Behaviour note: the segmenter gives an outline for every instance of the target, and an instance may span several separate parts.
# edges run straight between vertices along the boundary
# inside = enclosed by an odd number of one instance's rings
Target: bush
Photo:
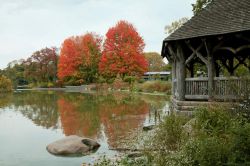
[[[145,143],[145,153],[148,158],[150,162],[154,163],[157,165],[164,165],[168,163],[167,165],[169,165],[168,161],[171,154],[176,151],[179,151],[183,142],[184,140],[185,142],[186,135],[184,131],[183,125],[188,121],[187,117],[182,116],[178,116],[174,114],[171,114],[161,123],[156,131],[156,133],[153,138],[149,138]]]
[[[183,125],[184,120],[179,116],[174,116],[172,115],[166,118],[164,122],[160,125],[159,130],[156,131],[156,135],[152,138],[151,148],[154,148],[154,153],[145,153],[150,160],[150,161],[156,165],[186,165],[200,165],[204,166],[217,165],[250,165],[250,124],[242,114],[235,114],[224,108],[216,107],[212,107],[210,108],[201,108],[196,111],[193,121],[195,123],[190,123],[192,130],[190,135]]]
[[[12,84],[11,80],[4,76],[0,76],[0,93],[3,92],[8,92],[12,91]]]
[[[114,80],[112,84],[112,89],[116,90],[120,90],[129,89],[129,83],[123,81],[121,77],[119,76],[117,76]]]
[[[151,93],[156,91],[159,92],[164,92],[168,94],[172,93],[171,92],[171,82],[163,81],[147,81],[143,83],[144,84],[139,85],[138,90],[141,91],[145,92],[149,92]]]

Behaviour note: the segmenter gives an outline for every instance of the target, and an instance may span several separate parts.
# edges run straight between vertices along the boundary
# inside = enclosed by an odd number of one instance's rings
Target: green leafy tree
[[[156,52],[146,52],[148,53],[144,53],[144,55],[148,63],[149,67],[149,71],[164,71],[164,69],[166,65],[163,61],[163,60],[160,54]]]
[[[19,85],[23,85],[27,84],[27,80],[25,79],[24,72],[24,62],[25,60],[23,59],[19,59],[21,60],[15,60],[9,63],[8,62],[7,69],[6,67],[3,71],[2,69],[2,75],[4,75],[12,81],[14,87],[17,87]]]
[[[0,93],[3,92],[8,92],[12,91],[12,83],[10,79],[9,79],[5,76],[0,76]]]
[[[57,67],[57,63],[58,57],[57,51],[55,47],[51,47],[53,48],[44,48],[40,50],[33,53],[31,57],[30,57],[24,62],[25,70],[25,77],[31,82],[52,82],[56,80]]]
[[[194,4],[192,4],[193,9],[192,10],[195,16],[197,13],[198,13],[204,8],[211,2],[213,1],[211,0],[196,0],[196,3]]]
[[[187,17],[184,17],[180,19],[171,23],[171,25],[169,25],[165,26],[165,32],[166,34],[170,34],[174,32],[179,28],[185,23],[189,20],[188,19]]]
[[[171,23],[170,25],[165,26],[165,32],[166,34],[170,34],[177,30],[179,28],[185,23],[189,20],[188,19],[187,17],[184,17],[180,19]],[[213,1],[211,0],[195,0],[197,1],[193,4],[192,5],[193,10],[192,8],[192,10],[195,16],[198,13],[204,8],[211,2]]]

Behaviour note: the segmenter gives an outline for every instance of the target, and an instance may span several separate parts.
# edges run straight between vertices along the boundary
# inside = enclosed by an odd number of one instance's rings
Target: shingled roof
[[[165,39],[164,41],[171,41],[198,37],[216,35],[226,34],[231,33],[250,30],[250,0],[213,0],[208,6],[199,13],[193,17],[186,23]]]

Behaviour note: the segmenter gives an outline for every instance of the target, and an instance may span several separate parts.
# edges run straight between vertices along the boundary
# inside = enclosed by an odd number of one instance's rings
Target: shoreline
[[[168,94],[163,92],[152,92],[154,93],[148,92],[141,92],[125,90],[102,90],[98,91],[94,90],[84,90],[78,89],[62,88],[33,88],[31,89],[14,89],[13,92],[26,91],[61,91],[68,92],[85,93],[91,93],[106,92],[110,93],[117,92],[136,94],[150,95],[155,96],[172,96]]]

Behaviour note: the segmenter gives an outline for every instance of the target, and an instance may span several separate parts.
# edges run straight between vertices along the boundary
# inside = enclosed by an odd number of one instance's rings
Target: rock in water
[[[47,151],[55,155],[85,155],[89,153],[90,152],[97,150],[100,146],[100,144],[95,141],[91,139],[81,137],[74,135],[70,136],[68,136],[64,138],[54,142],[50,144],[46,147]]]

